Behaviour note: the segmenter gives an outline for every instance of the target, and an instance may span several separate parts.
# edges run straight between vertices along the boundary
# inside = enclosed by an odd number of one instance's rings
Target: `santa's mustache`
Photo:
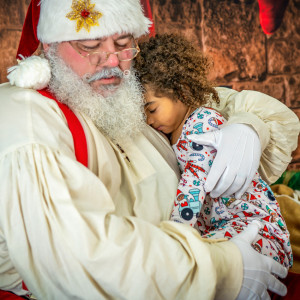
[[[100,80],[106,78],[116,77],[123,78],[124,76],[124,74],[119,67],[114,67],[112,68],[104,68],[100,71],[92,75],[91,74],[87,74],[84,76],[84,80],[89,84],[95,81]]]

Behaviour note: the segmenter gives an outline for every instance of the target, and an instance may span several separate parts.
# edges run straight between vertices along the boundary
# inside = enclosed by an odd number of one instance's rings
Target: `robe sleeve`
[[[6,243],[8,253],[13,265],[31,292],[39,299],[192,299],[202,296],[207,299],[214,299],[217,295],[221,299],[234,299],[239,291],[242,279],[242,266],[241,255],[232,242],[212,243],[203,241],[196,230],[170,221],[163,221],[159,227],[135,217],[121,217],[114,214],[114,204],[103,183],[90,171],[71,157],[45,145],[35,144],[27,144],[8,151],[0,156],[0,188],[1,200],[0,221],[2,242]],[[0,255],[0,289],[6,282],[6,287],[18,281],[14,276],[10,277],[1,267],[7,257]],[[236,263],[232,266],[233,255]]]
[[[213,242],[201,238],[195,229],[169,221],[153,224],[135,216],[129,212],[120,213],[121,202],[118,212],[108,187],[115,180],[112,174],[106,183],[105,173],[109,173],[109,169],[114,153],[112,149],[99,145],[100,157],[105,168],[101,169],[102,175],[97,176],[77,161],[74,154],[73,139],[63,115],[55,102],[45,98],[35,91],[17,88],[5,84],[0,86],[1,101],[0,118],[0,279],[0,289],[19,291],[22,279],[33,294],[39,299],[191,299],[202,297],[208,299],[235,299],[241,286],[243,268],[241,255],[237,247],[231,242]],[[124,195],[123,200],[128,202],[128,207],[132,209],[134,200]],[[159,207],[150,210],[160,215]],[[161,197],[160,203],[172,200]],[[120,164],[115,163],[115,167],[121,169]],[[236,264],[231,264],[234,256]]]
[[[260,139],[262,150],[262,154],[259,172],[264,180],[269,184],[275,182],[285,170],[292,159],[291,155],[292,151],[296,149],[298,141],[298,137],[300,129],[300,123],[298,118],[292,110],[276,99],[260,92],[252,91],[245,91],[239,92],[226,88],[216,88],[219,94],[221,100],[221,104],[213,107],[220,111],[228,121],[228,124],[235,123],[241,123],[251,125],[256,131]]]

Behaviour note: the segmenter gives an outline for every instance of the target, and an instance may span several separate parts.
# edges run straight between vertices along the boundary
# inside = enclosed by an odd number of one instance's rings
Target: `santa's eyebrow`
[[[120,36],[116,39],[114,41],[122,40],[123,39],[130,38],[133,36],[130,34],[125,34],[121,36]]]
[[[100,43],[107,40],[107,37],[102,37],[104,38],[93,39],[89,39],[77,40],[73,40],[76,42],[82,42],[95,41]],[[129,38],[133,37],[132,34],[125,34],[121,36],[120,36],[113,41],[116,41],[127,38],[131,37]]]

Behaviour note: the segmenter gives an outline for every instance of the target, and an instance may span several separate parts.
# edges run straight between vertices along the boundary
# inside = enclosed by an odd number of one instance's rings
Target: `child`
[[[235,199],[234,196],[226,197],[212,198],[204,191],[204,184],[216,153],[214,148],[198,144],[189,139],[191,134],[204,134],[209,131],[217,130],[226,124],[225,118],[214,109],[202,105],[209,105],[212,101],[219,102],[218,94],[211,83],[207,78],[207,73],[210,65],[209,60],[205,57],[184,38],[173,34],[162,34],[140,44],[141,53],[136,60],[135,68],[138,76],[145,89],[145,107],[147,118],[147,123],[156,129],[168,135],[176,155],[182,175],[179,184],[171,218],[174,221],[187,224],[196,228],[204,238],[230,238],[239,233],[254,220],[259,220],[262,226],[258,236],[253,243],[254,249],[263,254],[270,256],[288,268],[292,265],[292,255],[288,232],[280,212],[279,206],[270,188],[257,173],[250,186],[240,199]]]

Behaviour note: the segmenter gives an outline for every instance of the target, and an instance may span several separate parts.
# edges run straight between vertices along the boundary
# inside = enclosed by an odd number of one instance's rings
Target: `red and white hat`
[[[51,75],[50,68],[46,59],[31,57],[38,47],[40,42],[48,44],[58,42],[87,39],[95,39],[104,37],[119,33],[130,33],[136,38],[148,33],[151,22],[144,14],[141,4],[139,0],[32,0],[29,6],[24,24],[17,54],[17,59],[22,58],[18,65],[10,68],[8,78],[11,84],[26,88],[31,88],[40,89],[47,86]]]

